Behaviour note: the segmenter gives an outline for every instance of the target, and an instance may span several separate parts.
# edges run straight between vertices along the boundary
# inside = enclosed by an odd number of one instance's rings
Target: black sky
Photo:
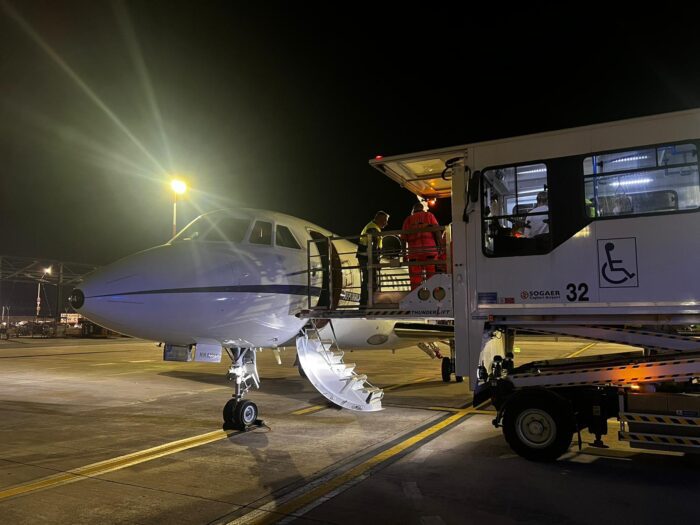
[[[367,160],[377,154],[389,155],[700,106],[700,44],[697,37],[697,14],[667,5],[644,13],[588,4],[585,12],[555,11],[546,3],[530,2],[525,10],[509,13],[506,3],[489,12],[459,11],[453,5],[407,8],[397,4],[387,14],[353,4],[275,3],[256,9],[229,2],[87,2],[2,0],[0,14],[0,150],[2,154],[0,218],[3,254],[42,257],[100,264],[168,240],[172,197],[160,167],[185,174],[193,190],[179,210],[180,227],[202,211],[228,206],[269,208],[309,219],[340,234],[355,235],[377,208],[392,213],[391,227],[399,227],[414,198],[368,166]],[[121,122],[121,129],[56,61],[57,56]],[[37,41],[38,37],[55,53],[54,58]],[[128,129],[140,147],[123,130]]]

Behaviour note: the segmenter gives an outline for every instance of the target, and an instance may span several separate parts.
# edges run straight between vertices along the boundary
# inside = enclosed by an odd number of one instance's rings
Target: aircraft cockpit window
[[[700,178],[696,143],[650,147],[611,153],[604,153],[586,157],[583,162],[586,214],[591,218],[598,218],[672,212],[696,209],[700,207]]]
[[[483,243],[484,253],[488,256],[532,255],[546,253],[551,249],[550,222],[548,199],[547,165],[541,163],[485,170],[482,176],[483,206],[482,210],[483,230]]]
[[[201,240],[219,242],[233,242],[237,243],[243,240],[248,229],[249,224],[249,220],[233,217],[224,217],[217,222],[206,234],[201,237]]]
[[[201,216],[192,222],[175,237],[172,242],[193,241],[198,241],[203,239],[213,227],[213,220],[208,216]]]
[[[268,222],[262,221],[256,221],[254,225],[249,239],[250,243],[254,244],[263,245],[272,245],[272,224]]]
[[[281,225],[276,225],[276,246],[297,249],[301,249],[299,244],[291,232],[288,227]]]

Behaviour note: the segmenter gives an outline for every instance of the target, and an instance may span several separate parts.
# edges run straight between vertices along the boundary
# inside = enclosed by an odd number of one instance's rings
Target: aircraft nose
[[[85,301],[85,296],[83,292],[78,288],[74,289],[69,297],[69,302],[72,308],[77,311],[84,305]]]

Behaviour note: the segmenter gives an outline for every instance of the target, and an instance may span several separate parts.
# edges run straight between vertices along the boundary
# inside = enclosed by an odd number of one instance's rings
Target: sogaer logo
[[[560,292],[557,290],[532,290],[528,291],[522,290],[519,296],[524,300],[529,298],[531,300],[560,300]]]

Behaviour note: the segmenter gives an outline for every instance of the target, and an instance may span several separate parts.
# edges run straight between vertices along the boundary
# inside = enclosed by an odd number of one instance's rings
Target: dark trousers
[[[369,279],[368,256],[358,254],[357,257],[360,268],[361,283],[360,300],[360,306],[366,306],[368,302],[369,292]],[[377,272],[376,268],[372,268],[373,288],[372,293],[378,289]]]

